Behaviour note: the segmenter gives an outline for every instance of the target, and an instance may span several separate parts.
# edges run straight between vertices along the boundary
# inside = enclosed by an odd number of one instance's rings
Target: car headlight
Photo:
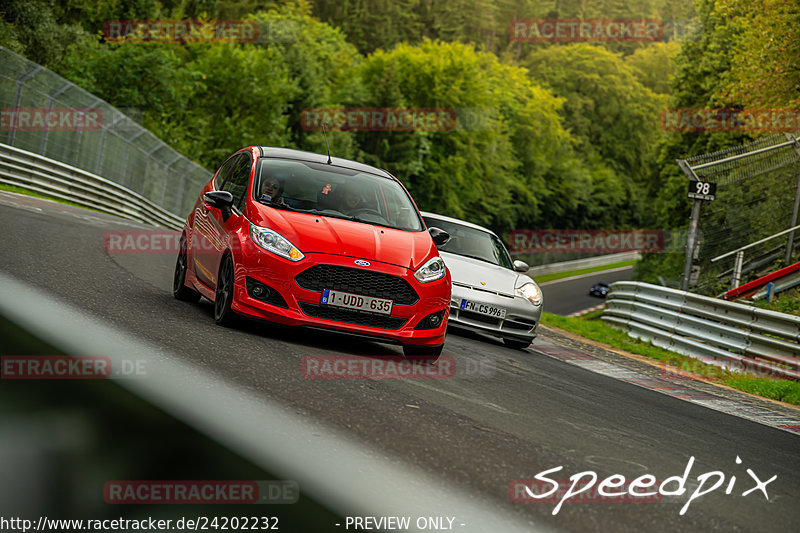
[[[415,278],[422,283],[426,283],[440,279],[445,276],[446,268],[443,260],[439,256],[432,258],[428,261],[414,273]]]
[[[542,304],[542,294],[540,288],[533,282],[528,282],[515,289],[515,295],[527,299],[532,304],[537,306]]]
[[[250,224],[250,233],[251,237],[256,244],[266,250],[291,261],[298,261],[304,258],[304,254],[283,236],[273,230]]]

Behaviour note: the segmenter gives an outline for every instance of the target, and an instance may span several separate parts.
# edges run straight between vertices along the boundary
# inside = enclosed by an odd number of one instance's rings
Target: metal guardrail
[[[142,111],[134,108],[118,109],[53,72],[5,48],[0,45],[0,106],[4,113],[4,123],[0,133],[0,142],[39,154],[105,178],[137,193],[173,213],[186,213],[193,207],[198,192],[211,176],[209,171],[178,152],[131,117],[142,117]],[[92,119],[77,120],[72,113],[89,112]]]
[[[166,210],[140,195],[114,182],[43,156],[0,143],[0,183],[21,187],[51,197],[68,201],[103,212],[142,222],[174,229],[181,229],[184,219]]]
[[[604,266],[620,262],[638,260],[642,257],[640,252],[620,252],[622,253],[611,254],[581,259],[567,261],[542,265],[531,266],[527,274],[533,277],[553,273],[558,273],[599,266]]]
[[[602,319],[614,326],[627,330],[630,336],[651,342],[655,345],[719,366],[740,368],[771,376],[800,380],[800,317],[780,313],[641,282],[618,282],[611,285]]]

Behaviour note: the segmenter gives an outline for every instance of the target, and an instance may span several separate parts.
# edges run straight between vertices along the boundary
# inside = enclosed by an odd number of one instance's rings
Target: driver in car
[[[341,192],[340,201],[338,210],[344,214],[352,216],[358,212],[368,208],[358,187],[353,184],[345,183]]]
[[[263,178],[261,186],[261,193],[259,197],[260,201],[277,205],[285,205],[282,196],[284,188],[284,180],[274,176],[267,176]]]

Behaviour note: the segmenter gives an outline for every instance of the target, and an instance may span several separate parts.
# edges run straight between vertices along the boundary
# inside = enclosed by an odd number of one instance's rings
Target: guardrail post
[[[770,303],[774,285],[773,281],[767,284],[766,303]]]
[[[729,288],[734,289],[740,285],[741,273],[742,268],[743,264],[744,250],[739,250],[736,254],[732,277],[731,287]]]
[[[685,253],[684,269],[681,284],[681,290],[688,291],[691,274],[694,252],[697,242],[697,238],[702,200],[694,199],[693,202],[689,228]],[[679,166],[691,181],[695,181],[698,179],[694,172],[685,160],[677,160]]]
[[[23,87],[28,80],[44,69],[41,65],[36,65],[35,67],[17,80],[17,86],[15,94],[14,105],[13,110],[15,113],[19,111],[21,100],[21,95]],[[6,143],[11,146],[13,146],[15,137],[16,127],[10,127]],[[18,117],[15,114],[14,120],[19,121]]]
[[[792,217],[789,226],[790,228],[797,225],[798,213],[800,210],[800,170],[798,170],[798,174],[792,213]],[[794,238],[794,231],[789,233],[786,246],[785,260],[785,264],[788,265],[791,263],[791,257],[793,252]],[[797,138],[794,138],[792,134],[786,133],[787,138],[791,139],[794,143],[793,147],[800,157],[800,145]]]

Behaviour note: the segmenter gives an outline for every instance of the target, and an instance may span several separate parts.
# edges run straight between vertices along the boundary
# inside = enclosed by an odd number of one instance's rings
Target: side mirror
[[[204,194],[204,202],[208,205],[221,210],[224,222],[232,215],[233,197],[229,191],[211,191]]]
[[[523,273],[527,272],[530,268],[528,264],[524,262],[519,260],[515,260],[513,263],[514,270],[517,272]]]
[[[431,236],[434,243],[437,247],[443,245],[449,241],[450,235],[445,231],[435,227],[431,227],[427,230]]]

